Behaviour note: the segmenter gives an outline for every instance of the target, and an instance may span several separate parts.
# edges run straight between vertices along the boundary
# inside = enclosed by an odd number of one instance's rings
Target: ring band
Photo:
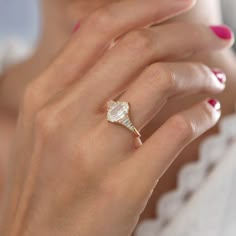
[[[141,135],[137,129],[136,129],[131,120],[129,115],[130,111],[130,105],[128,102],[124,102],[116,101],[118,102],[113,101],[109,101],[107,105],[108,105],[107,114],[107,120],[112,123],[118,124],[123,126],[126,128],[138,137],[141,137]]]

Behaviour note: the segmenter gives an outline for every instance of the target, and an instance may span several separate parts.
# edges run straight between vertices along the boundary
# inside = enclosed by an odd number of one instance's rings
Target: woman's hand
[[[202,25],[180,24],[162,26],[145,29],[135,29],[159,21],[190,8],[191,0],[157,1],[125,1],[99,9],[86,18],[68,44],[47,70],[27,87],[21,107],[16,134],[9,166],[9,175],[5,197],[4,208],[1,215],[0,231],[3,236],[69,235],[90,236],[94,235],[111,236],[129,236],[133,230],[159,178],[182,149],[195,138],[214,125],[220,117],[219,103],[207,100],[173,116],[162,125],[145,144],[136,149],[133,134],[124,128],[110,123],[106,119],[106,102],[119,96],[119,101],[128,101],[131,105],[131,113],[135,126],[140,130],[156,115],[167,101],[176,97],[204,92],[211,93],[221,92],[225,86],[209,68],[201,64],[189,63],[172,63],[168,62],[202,50],[220,49],[230,45],[229,41],[221,40],[207,27]],[[114,47],[110,47],[113,38],[119,38]]]

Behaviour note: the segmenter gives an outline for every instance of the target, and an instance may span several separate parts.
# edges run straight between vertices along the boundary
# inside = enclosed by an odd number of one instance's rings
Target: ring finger
[[[169,99],[179,96],[184,96],[197,93],[209,93],[214,94],[222,91],[225,87],[224,81],[221,79],[226,75],[222,72],[215,73],[205,65],[194,63],[156,63],[147,68],[140,76],[121,97],[119,100],[129,102],[131,106],[131,116],[133,123],[139,131],[161,110],[161,109]],[[114,149],[111,151],[117,151],[125,148],[125,150],[132,148],[132,133],[122,127],[104,122],[103,125],[107,126],[106,138],[116,145],[111,145]]]

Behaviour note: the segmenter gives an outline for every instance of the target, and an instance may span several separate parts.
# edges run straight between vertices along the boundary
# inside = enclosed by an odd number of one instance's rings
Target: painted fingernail
[[[226,76],[226,74],[222,71],[219,69],[216,68],[212,69],[212,71],[215,75],[219,81],[220,83],[225,84],[227,79]]]
[[[73,30],[73,33],[77,32],[79,30],[80,26],[80,22],[78,22],[75,26]]]
[[[220,38],[225,40],[229,40],[233,38],[233,34],[232,30],[228,27],[224,25],[220,26],[210,26],[211,30]]]
[[[221,109],[221,105],[219,101],[215,99],[209,99],[208,101],[208,105],[209,103],[215,110],[220,111]]]

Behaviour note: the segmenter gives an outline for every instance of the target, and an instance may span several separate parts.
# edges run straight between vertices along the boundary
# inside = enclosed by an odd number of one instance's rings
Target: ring
[[[107,121],[124,126],[126,128],[138,137],[141,137],[141,135],[137,129],[136,129],[131,120],[129,115],[130,111],[130,105],[128,102],[124,102],[116,101],[118,102],[113,101],[109,101],[107,104],[108,107],[107,112]]]

